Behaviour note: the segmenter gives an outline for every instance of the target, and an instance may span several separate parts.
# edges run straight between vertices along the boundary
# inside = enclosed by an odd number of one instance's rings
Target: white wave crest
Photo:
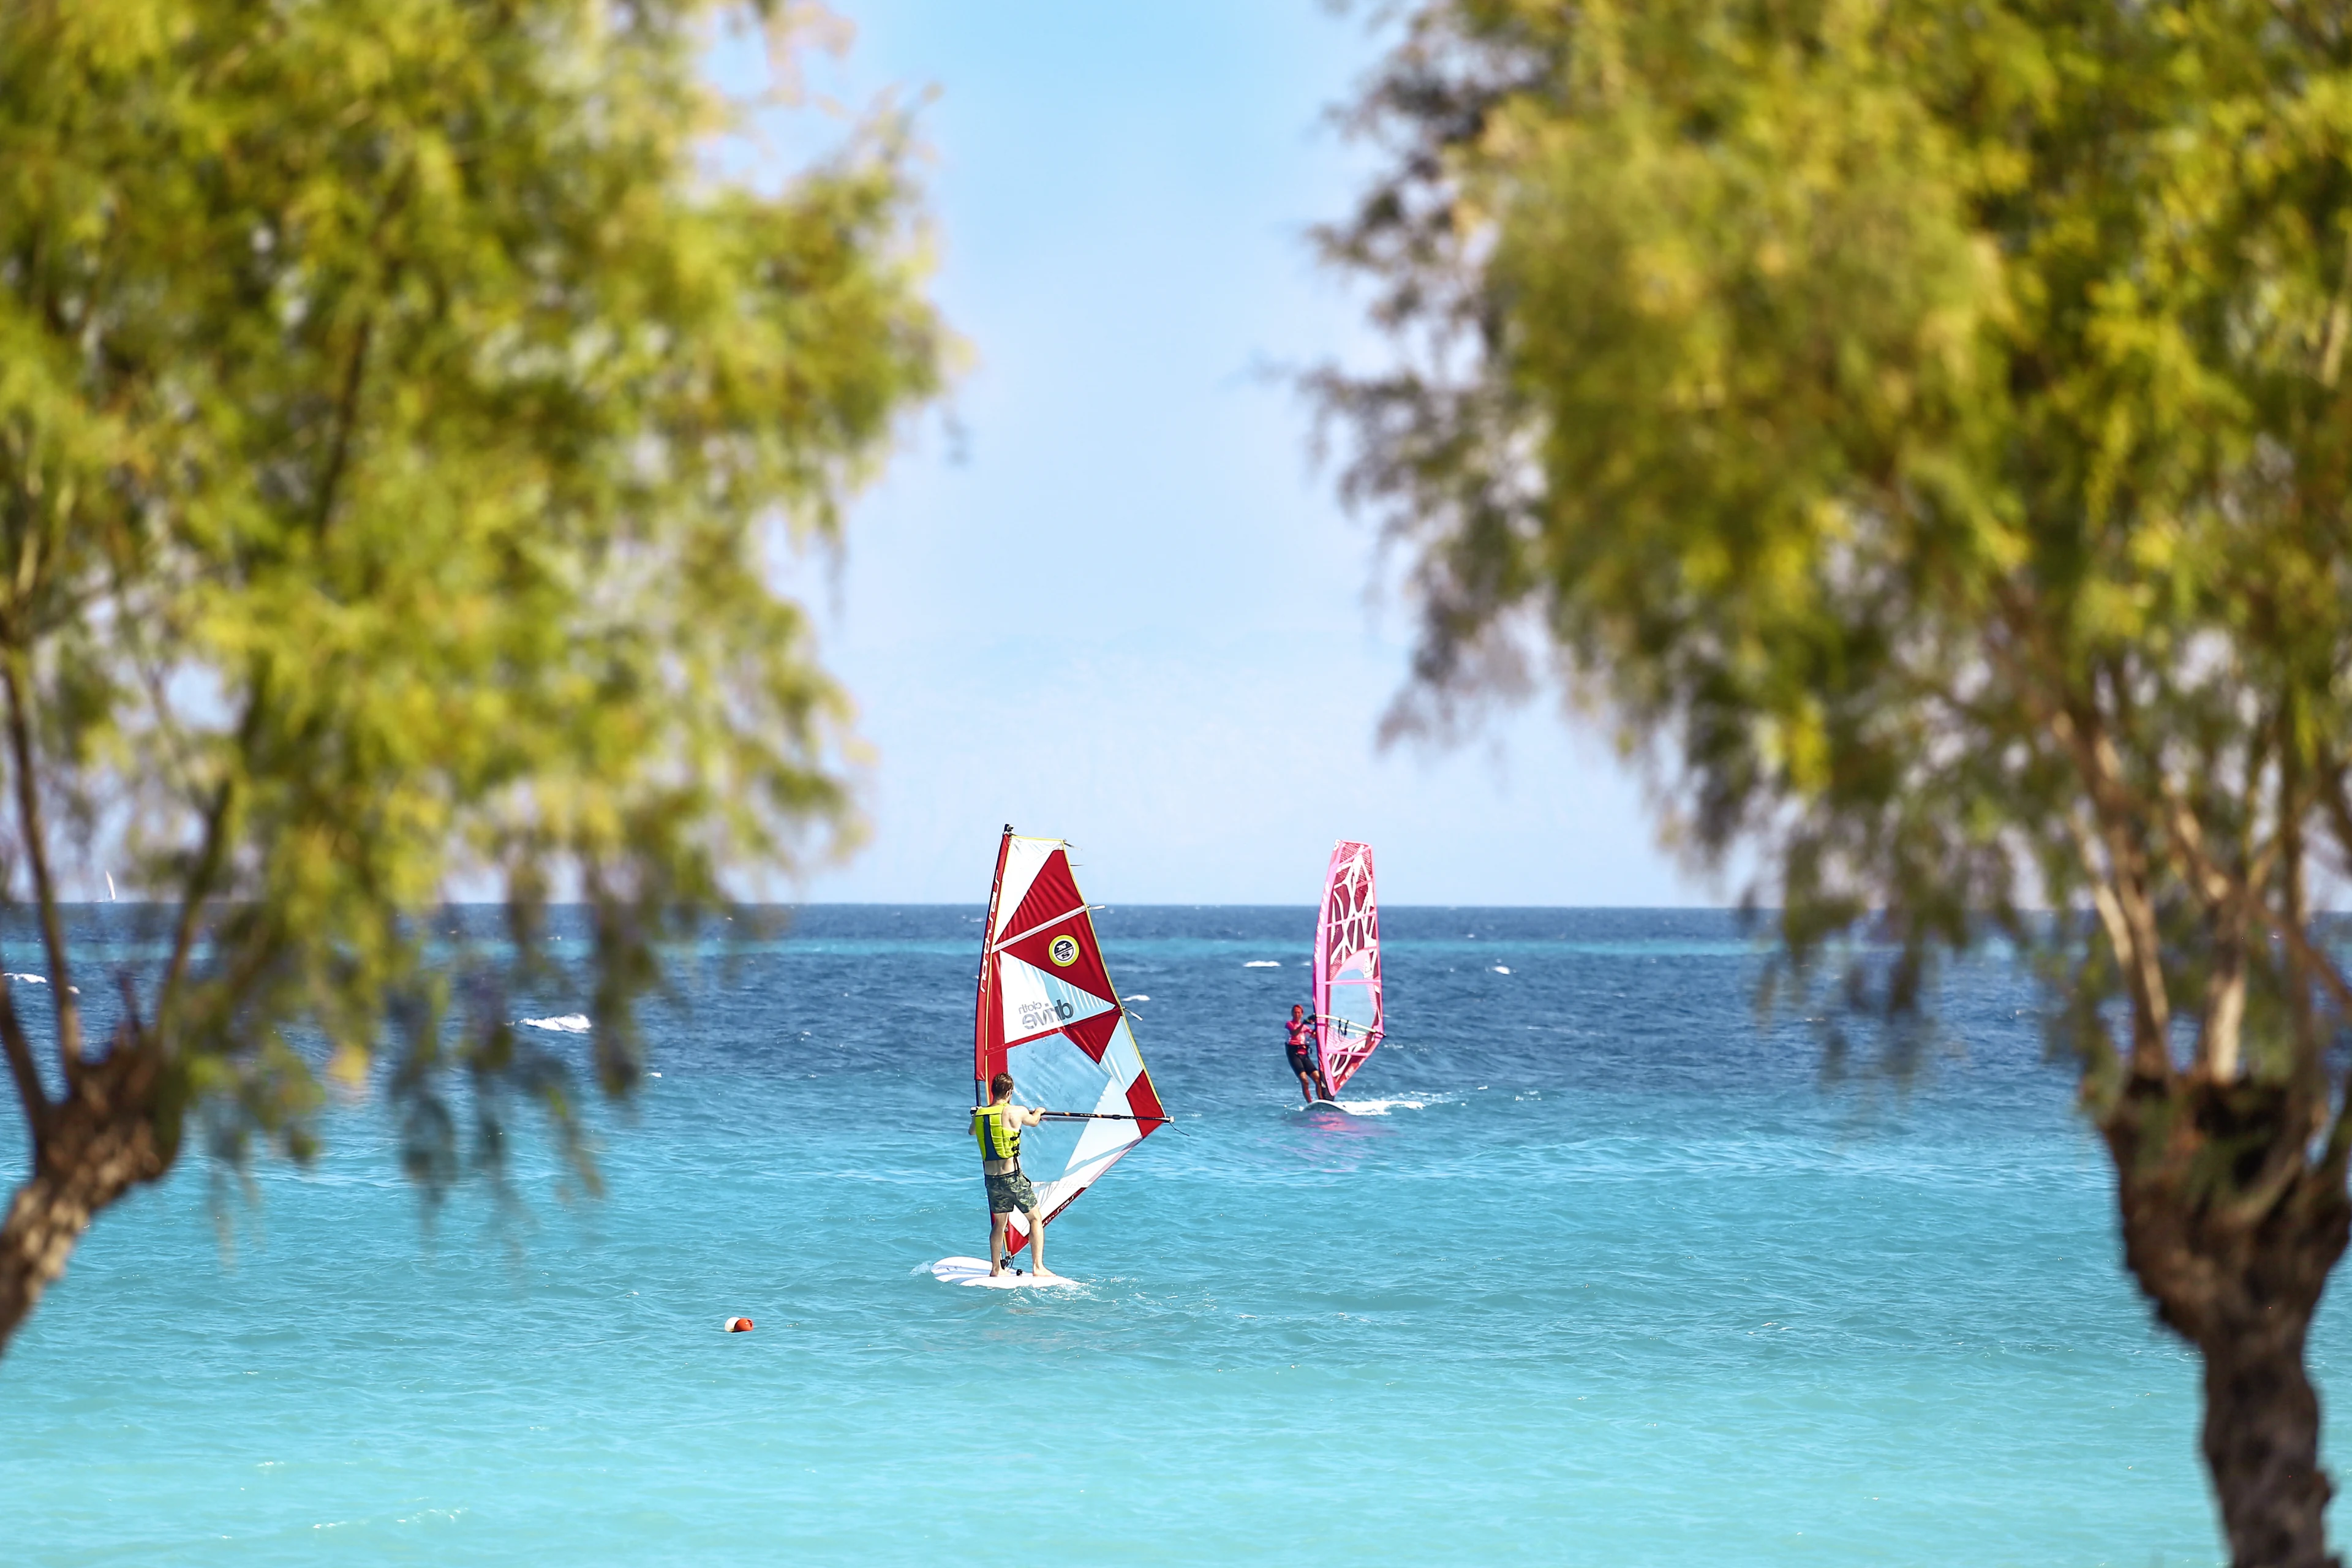
[[[527,1018],[520,1021],[522,1026],[549,1031],[571,1033],[585,1033],[591,1028],[590,1020],[583,1015],[575,1013],[541,1018]]]
[[[9,972],[5,973],[5,978],[13,981],[18,981],[37,984],[48,984],[46,977],[38,974]]]
[[[1426,1108],[1427,1101],[1418,1100],[1391,1099],[1369,1100],[1344,1100],[1337,1102],[1342,1110],[1351,1114],[1360,1116],[1384,1115],[1392,1110],[1415,1110]]]
[[[1273,968],[1281,966],[1278,961],[1245,961],[1243,966],[1252,968]]]
[[[1508,967],[1501,965],[1493,966],[1492,973],[1507,975],[1512,973]]]

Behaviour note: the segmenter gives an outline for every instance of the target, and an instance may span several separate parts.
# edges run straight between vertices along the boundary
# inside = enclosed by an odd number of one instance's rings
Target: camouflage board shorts
[[[984,1173],[990,1212],[994,1215],[1033,1211],[1037,1204],[1032,1183],[1018,1168],[1006,1173]]]

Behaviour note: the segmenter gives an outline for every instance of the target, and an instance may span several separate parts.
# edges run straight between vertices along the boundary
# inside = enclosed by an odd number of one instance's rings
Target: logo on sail
[[[1077,961],[1080,950],[1078,941],[1072,935],[1065,933],[1053,938],[1048,947],[1048,956],[1055,966],[1067,968]]]
[[[1021,1007],[1020,1026],[1025,1032],[1055,1027],[1057,1022],[1066,1022],[1075,1016],[1076,1009],[1066,998],[1049,1001],[1024,1003]]]

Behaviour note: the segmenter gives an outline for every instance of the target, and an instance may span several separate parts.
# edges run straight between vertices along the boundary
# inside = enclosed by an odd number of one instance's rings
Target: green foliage
[[[1375,313],[1404,351],[1392,373],[1319,377],[1326,407],[1357,441],[1346,484],[1407,545],[1426,618],[1401,724],[1449,721],[1458,700],[1522,681],[1534,652],[1655,769],[1691,852],[1718,864],[1746,846],[1800,985],[1843,955],[1846,1005],[1916,1041],[1939,955],[2002,931],[2051,981],[2054,1043],[2080,1055],[2084,1103],[2114,1158],[2124,1258],[2161,1317],[2205,1358],[2203,1448],[2235,1563],[2332,1564],[2305,1331],[2352,1230],[2352,1101],[2341,1050],[2352,988],[2315,914],[2315,886],[2352,876],[2352,397],[2343,375],[2352,304],[2352,14],[2305,0],[1426,0],[1358,114],[1392,160],[1328,253],[1376,285]]]
[[[1900,948],[1872,999],[1900,1011],[1916,1004],[1934,954],[1998,923],[2061,966],[2070,1034],[2104,1096],[2131,1055],[2160,1077],[2175,1017],[2200,1019],[2202,1064],[2312,1086],[2326,1038],[2312,994],[2348,994],[2332,963],[2307,942],[2311,877],[2342,869],[2352,837],[2342,779],[2352,728],[2339,672],[2352,661],[2345,483],[2352,414],[2342,375],[2352,296],[2352,45],[2340,7],[2241,0],[2163,4],[1800,0],[1449,0],[1423,6],[1358,115],[1393,159],[1352,220],[1325,236],[1332,258],[1376,282],[1376,312],[1407,351],[1392,374],[1321,378],[1328,407],[1357,438],[1348,484],[1410,543],[1427,618],[1403,722],[1436,721],[1540,647],[1664,774],[1688,846],[1712,861],[1743,842],[1762,847],[1759,886],[1801,965],[1856,924]],[[2101,1021],[2105,997],[2129,999],[2133,1037],[2120,1053]],[[2033,921],[2033,908],[2095,912],[2095,922]]]
[[[744,879],[792,869],[852,828],[841,775],[847,700],[816,664],[807,619],[771,582],[778,551],[835,537],[841,500],[886,450],[895,420],[938,387],[943,333],[928,305],[898,127],[869,126],[838,156],[765,195],[711,177],[709,149],[740,112],[699,79],[697,58],[722,20],[784,26],[772,10],[680,0],[22,0],[0,7],[0,653],[12,731],[8,871],[47,918],[58,1040],[70,1079],[82,1052],[69,950],[53,911],[63,878],[110,865],[129,887],[174,906],[155,972],[123,977],[131,1013],[110,1048],[161,1052],[165,1159],[192,1105],[233,1150],[256,1128],[301,1154],[319,1086],[295,1039],[315,1029],[353,1080],[390,1044],[419,1174],[441,1180],[458,1169],[448,1075],[469,1082],[494,1156],[500,1095],[523,1092],[577,1133],[563,1073],[510,1033],[504,996],[541,959],[545,903],[577,896],[593,910],[595,1071],[606,1090],[626,1090],[643,1066],[630,1005],[659,978],[658,942],[724,904]],[[505,941],[450,944],[444,900],[488,895],[507,904]],[[0,1016],[38,1142],[45,1125],[21,1019]]]

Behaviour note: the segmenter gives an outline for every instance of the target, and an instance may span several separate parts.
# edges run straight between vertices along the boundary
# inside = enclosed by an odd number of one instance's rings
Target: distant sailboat
[[[975,1012],[974,1104],[989,1103],[988,1081],[1000,1070],[1013,1073],[1019,1102],[1059,1114],[1023,1136],[1022,1164],[1036,1186],[1040,1215],[1047,1224],[1166,1120],[1104,962],[1088,908],[1076,885],[1064,840],[1017,837],[1008,826],[1003,832],[988,914]],[[1007,1229],[1008,1258],[1029,1245],[1026,1217],[1015,1213]]]
[[[1319,1058],[1324,1079],[1334,1100],[1377,1047],[1385,1034],[1378,917],[1371,847],[1363,842],[1339,841],[1330,858],[1318,922],[1314,962],[1313,994]]]

